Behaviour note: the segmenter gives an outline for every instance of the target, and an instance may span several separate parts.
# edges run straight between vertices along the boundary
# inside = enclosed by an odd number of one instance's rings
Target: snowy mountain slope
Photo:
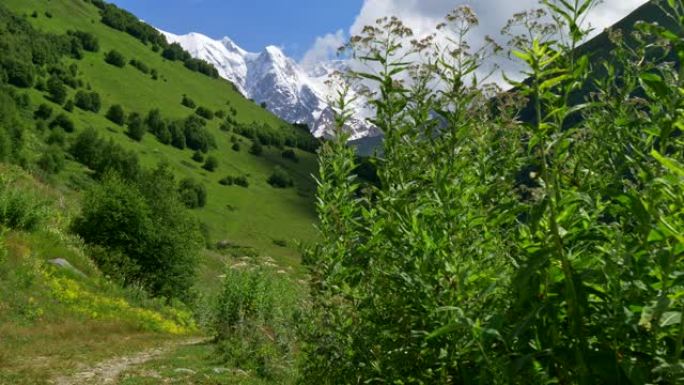
[[[278,47],[272,46],[267,47],[260,53],[252,53],[244,50],[227,37],[217,41],[199,33],[190,33],[186,35],[178,35],[161,31],[171,43],[178,43],[194,57],[202,59],[214,65],[219,72],[220,76],[234,83],[240,92],[259,103],[265,103],[268,109],[283,119],[295,123],[306,123],[316,137],[332,137],[334,129],[334,113],[327,103],[333,95],[325,83],[333,72],[344,69],[344,62],[336,61],[321,63],[304,68],[283,53]],[[378,134],[377,129],[365,122],[362,113],[357,119],[353,119],[345,128],[351,133],[351,140]]]

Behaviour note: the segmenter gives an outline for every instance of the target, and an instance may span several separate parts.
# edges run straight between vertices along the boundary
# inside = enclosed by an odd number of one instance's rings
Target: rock
[[[188,374],[193,375],[197,373],[193,370],[185,368],[178,368],[173,371],[176,373]]]
[[[230,369],[221,367],[216,367],[218,368],[213,368],[213,372],[217,374],[227,373],[232,371]]]
[[[86,275],[82,272],[74,267],[70,262],[62,258],[55,258],[57,259],[53,259],[46,261],[50,264],[58,268],[70,271],[82,277],[86,277]]]

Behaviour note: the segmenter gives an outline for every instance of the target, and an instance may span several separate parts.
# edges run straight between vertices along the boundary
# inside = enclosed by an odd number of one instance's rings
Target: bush
[[[122,68],[126,65],[126,60],[124,56],[119,52],[115,50],[110,50],[112,51],[107,52],[105,56],[105,62],[112,65],[117,67]]]
[[[263,147],[259,141],[258,140],[254,140],[252,145],[250,148],[249,153],[256,156],[259,156],[263,154]]]
[[[214,117],[214,113],[209,109],[202,106],[198,106],[196,110],[196,114],[208,120],[212,120]]]
[[[204,169],[211,172],[215,171],[218,167],[219,163],[217,158],[213,156],[208,156],[202,168]]]
[[[296,336],[294,328],[297,313],[299,309],[298,299],[302,294],[296,284],[284,276],[264,267],[245,266],[238,268],[227,268],[216,310],[214,327],[217,338],[217,351],[221,360],[231,367],[254,372],[260,377],[271,380],[275,383],[289,383],[288,378],[293,375],[291,364],[294,359],[296,350]]]
[[[149,74],[150,70],[148,66],[143,62],[135,59],[131,59],[129,63],[132,66],[137,69],[144,74]]]
[[[180,202],[171,172],[165,166],[161,166],[147,173],[136,183],[126,181],[112,174],[106,175],[102,181],[86,193],[82,213],[73,223],[73,228],[87,243],[103,247],[110,251],[112,256],[125,256],[126,260],[123,264],[128,266],[123,283],[127,285],[141,285],[154,295],[170,298],[189,299],[189,290],[193,283],[198,260],[198,254],[203,244],[198,223],[188,215]],[[104,266],[117,266],[117,263],[108,263]]]
[[[82,31],[68,31],[68,35],[72,36],[78,40],[82,48],[87,51],[94,52],[99,52],[99,41],[97,37],[91,33]]]
[[[231,149],[234,151],[239,152],[241,149],[240,143],[236,142],[232,144]]]
[[[180,181],[178,190],[181,202],[189,209],[193,209],[205,207],[207,200],[207,194],[206,187],[201,183],[191,178],[186,178]]]
[[[288,149],[282,152],[282,158],[291,160],[292,161],[296,163],[300,162],[299,161],[299,159],[293,149]]]
[[[194,160],[196,162],[200,163],[204,162],[204,157],[200,151],[196,151],[193,153],[192,160]]]
[[[44,201],[38,198],[38,194],[29,189],[18,181],[16,176],[12,174],[4,174],[0,176],[0,225],[12,229],[31,231],[36,230],[48,217],[49,213],[48,204]]]
[[[74,107],[74,103],[73,100],[68,100],[64,105],[63,109],[68,112],[73,112]]]
[[[1,65],[4,67],[8,83],[20,88],[29,88],[33,86],[34,82],[34,68],[32,64],[12,59],[6,59]]]
[[[34,118],[37,119],[42,120],[46,120],[50,118],[52,114],[53,110],[52,109],[49,105],[45,104],[41,104],[38,108],[34,113]]]
[[[52,129],[58,127],[64,130],[64,132],[70,133],[75,131],[75,127],[73,121],[65,114],[61,113],[56,116],[54,120],[50,123],[49,127]]]
[[[100,97],[98,93],[93,91],[89,92],[80,90],[76,94],[74,100],[74,104],[81,109],[86,111],[90,111],[95,113],[99,112],[101,106],[101,102]]]
[[[181,103],[184,106],[192,109],[196,108],[196,103],[190,98],[185,95],[183,95]]]
[[[122,106],[118,104],[111,106],[106,114],[107,119],[120,126],[123,126],[126,120],[126,116],[124,110]]]
[[[125,149],[111,140],[107,141],[100,137],[98,133],[92,128],[88,128],[77,136],[69,149],[69,153],[79,162],[93,170],[96,178],[101,178],[106,174],[110,172],[115,172],[125,178],[132,180],[136,180],[141,172],[138,158],[135,152],[129,151]]]
[[[57,174],[63,170],[65,166],[65,162],[64,151],[60,147],[56,145],[52,145],[44,152],[38,160],[37,164],[42,170],[48,174]]]
[[[272,187],[279,188],[286,188],[294,186],[293,180],[287,171],[280,166],[276,166],[273,172],[267,181]]]
[[[134,112],[130,114],[127,120],[127,129],[126,134],[132,139],[138,142],[142,140],[146,132],[146,128],[143,122],[142,118],[139,114]]]
[[[48,79],[47,86],[47,90],[50,100],[57,104],[62,105],[65,101],[68,95],[66,87],[63,82],[59,77],[53,75]]]
[[[198,150],[205,153],[216,146],[215,138],[209,132],[205,126],[207,122],[195,115],[191,115],[183,121],[183,133],[187,147],[193,150]]]
[[[325,143],[320,151],[320,171],[317,201],[321,240],[302,258],[311,268],[311,310],[304,318],[312,323],[303,329],[301,384],[363,383],[424,384],[511,384],[682,383],[682,364],[684,287],[675,277],[684,265],[684,146],[681,129],[681,107],[684,103],[682,63],[665,65],[648,52],[653,44],[664,44],[674,51],[671,57],[684,59],[684,19],[666,26],[640,24],[638,33],[606,34],[598,52],[574,48],[588,37],[580,24],[595,1],[544,2],[545,11],[517,15],[508,28],[515,55],[529,78],[503,94],[490,85],[477,84],[476,74],[489,70],[480,60],[499,50],[494,44],[471,48],[466,44],[420,46],[420,54],[433,58],[429,70],[413,72],[407,47],[413,38],[397,19],[381,19],[352,41],[353,53],[377,71],[356,75],[373,80],[375,115],[371,119],[383,131],[382,158],[373,161],[379,183],[367,190],[355,175],[358,169],[355,151],[347,146],[345,134]],[[459,8],[441,25],[466,41],[477,21],[469,8]],[[684,2],[669,1],[673,14],[684,15]],[[550,32],[544,20],[564,20],[559,31]],[[427,86],[443,81],[441,88]]]
[[[249,182],[246,176],[227,176],[219,180],[219,184],[220,184],[224,186],[230,186],[235,185],[247,188],[249,187]]]

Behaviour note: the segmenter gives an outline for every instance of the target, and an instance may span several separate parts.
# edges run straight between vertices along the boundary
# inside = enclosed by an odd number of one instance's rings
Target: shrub
[[[37,161],[37,165],[45,172],[49,174],[57,174],[63,170],[65,165],[65,161],[64,152],[60,147],[56,145],[52,145],[45,151]]]
[[[149,74],[150,72],[150,68],[143,62],[136,59],[131,59],[129,63],[132,66],[137,69],[144,74]]]
[[[115,50],[111,50],[105,54],[105,62],[114,66],[122,68],[126,65],[126,60],[124,56],[119,52]]]
[[[97,37],[91,33],[82,31],[68,31],[68,35],[75,37],[79,41],[80,45],[84,50],[92,52],[99,52],[99,41]]]
[[[123,126],[126,120],[126,116],[124,110],[122,106],[118,104],[111,106],[106,114],[107,119],[120,126]]]
[[[284,188],[293,187],[294,183],[291,177],[287,171],[280,166],[276,166],[273,172],[267,181],[272,187],[279,188]]]
[[[31,231],[36,230],[42,222],[48,218],[49,210],[46,202],[38,198],[37,193],[29,189],[17,180],[17,176],[12,174],[4,174],[0,176],[0,224],[5,227],[12,229]]]
[[[212,120],[214,117],[214,113],[209,109],[202,106],[198,106],[196,110],[196,114],[208,120]]]
[[[249,182],[247,177],[245,176],[227,176],[219,180],[219,184],[220,184],[224,186],[230,186],[235,185],[247,188],[249,187]]]
[[[179,184],[178,190],[181,202],[188,208],[192,209],[201,208],[206,205],[207,195],[206,187],[201,183],[191,178],[182,179]]]
[[[29,88],[33,86],[34,82],[34,68],[32,64],[12,59],[7,59],[2,63],[1,63],[5,70],[8,83],[20,88]]]
[[[53,75],[48,79],[47,86],[47,91],[50,99],[55,103],[60,105],[64,104],[68,94],[66,87],[63,82],[59,77]]]
[[[196,162],[200,163],[204,162],[204,157],[200,151],[196,151],[193,153],[192,160],[194,160]]]
[[[73,100],[68,100],[64,105],[63,109],[68,112],[73,112],[74,107],[74,103]]]
[[[207,122],[195,115],[191,115],[183,121],[183,133],[187,147],[194,150],[198,150],[206,153],[212,148],[216,147],[215,139],[214,138],[205,127],[206,123]]]
[[[477,81],[483,59],[499,49],[493,44],[472,48],[455,40],[452,47],[430,44],[410,53],[410,32],[396,19],[381,19],[350,44],[375,72],[356,75],[374,81],[374,121],[383,132],[382,159],[373,160],[379,183],[369,190],[356,178],[357,161],[345,134],[325,143],[320,151],[320,171],[317,201],[321,240],[304,257],[311,270],[311,309],[305,317],[311,324],[304,328],[301,383],[502,384],[682,383],[682,286],[671,273],[683,267],[684,148],[680,129],[673,129],[673,116],[680,120],[684,98],[681,65],[664,65],[647,49],[658,41],[675,51],[671,57],[684,58],[681,36],[684,19],[669,26],[640,24],[637,42],[632,33],[605,35],[601,53],[575,48],[588,37],[580,24],[595,1],[544,2],[546,11],[518,14],[508,27],[515,54],[529,77],[504,94]],[[470,8],[459,8],[442,25],[464,40],[477,22]],[[434,58],[423,73],[405,61],[416,53]],[[558,32],[534,17],[542,15],[550,20],[564,20]],[[669,1],[673,14],[684,15],[684,2]],[[338,127],[345,125],[345,112],[337,120]],[[444,87],[429,87],[443,81]]]
[[[81,109],[86,111],[90,111],[96,113],[100,110],[101,106],[101,102],[100,97],[98,93],[93,91],[87,92],[88,91],[79,90],[76,94],[74,100],[74,104]]]
[[[258,140],[254,140],[252,145],[250,148],[249,153],[256,156],[259,156],[263,154],[263,147],[259,141]]]
[[[130,114],[127,120],[127,129],[126,134],[132,139],[136,141],[141,141],[146,133],[146,128],[143,122],[142,118],[139,114],[134,112]]]
[[[299,159],[293,149],[288,149],[282,152],[282,158],[291,160],[292,161],[296,163],[299,162]]]
[[[180,202],[171,172],[163,165],[147,173],[136,183],[126,181],[114,175],[109,174],[98,184],[86,193],[82,213],[73,223],[73,230],[90,244],[105,247],[115,256],[125,256],[127,264],[134,263],[135,269],[128,268],[125,275],[124,285],[142,284],[152,295],[173,298],[188,299],[198,261],[198,254],[203,243],[198,223],[188,215]],[[117,266],[110,262],[108,266]]]
[[[52,129],[58,127],[64,130],[64,132],[70,133],[75,131],[75,127],[73,121],[65,114],[61,113],[55,117],[49,126]]]
[[[217,350],[220,359],[229,366],[255,372],[260,377],[279,383],[290,383],[286,379],[293,375],[291,366],[296,350],[294,326],[299,306],[297,299],[302,295],[296,284],[284,276],[264,267],[245,266],[238,268],[230,268],[226,269],[223,287],[217,304],[214,327],[217,338]]]
[[[203,164],[202,168],[208,171],[212,172],[216,170],[219,164],[219,163],[217,158],[213,156],[209,156],[205,161],[204,166]]]
[[[240,143],[236,142],[234,143],[233,143],[231,147],[233,151],[239,152],[241,149]]]
[[[45,104],[41,104],[38,108],[34,113],[34,118],[37,119],[42,120],[46,120],[50,118],[52,114],[53,110],[52,109],[49,105]]]
[[[184,106],[192,109],[196,108],[196,103],[190,98],[185,95],[183,95],[181,103]]]
[[[125,149],[111,140],[107,141],[100,137],[98,133],[92,128],[88,128],[77,136],[69,149],[69,153],[79,162],[93,170],[96,178],[101,178],[109,172],[115,172],[125,178],[132,180],[136,180],[141,172],[138,158],[136,153]]]

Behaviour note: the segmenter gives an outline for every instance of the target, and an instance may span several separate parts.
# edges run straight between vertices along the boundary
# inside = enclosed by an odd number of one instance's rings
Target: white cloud
[[[301,64],[305,66],[321,62],[333,58],[336,54],[338,49],[346,43],[347,37],[344,31],[340,29],[336,32],[327,34],[324,36],[317,37],[312,47],[306,52],[301,61]]]

